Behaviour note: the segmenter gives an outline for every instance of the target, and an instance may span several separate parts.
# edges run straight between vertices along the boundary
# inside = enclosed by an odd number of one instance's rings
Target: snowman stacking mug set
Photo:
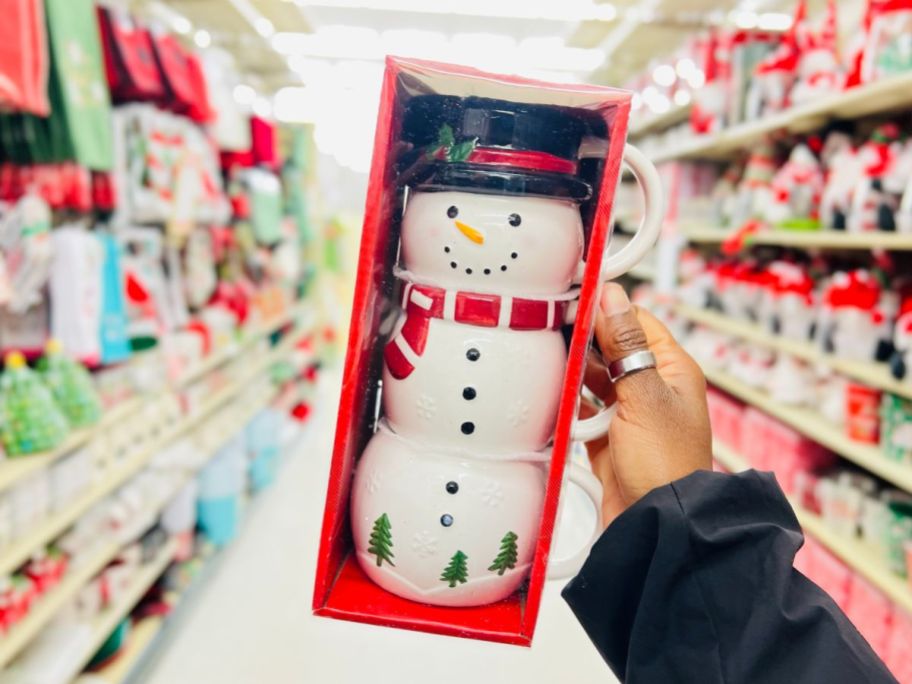
[[[584,228],[580,210],[593,191],[577,171],[587,129],[583,121],[558,108],[488,99],[428,95],[412,98],[404,115],[402,136],[410,148],[400,165],[400,184],[405,187],[397,278],[402,301],[398,322],[384,343],[381,418],[356,467],[351,497],[351,520],[355,552],[366,576],[388,591],[414,601],[443,606],[477,606],[505,599],[527,579],[538,538],[552,441],[568,350],[561,328],[572,324],[584,251]],[[642,154],[628,145],[623,158],[643,187],[647,201],[644,222],[628,246],[604,259],[603,279],[614,278],[632,268],[652,246],[659,232],[662,214],[658,174]],[[602,487],[590,471],[571,463],[566,474],[601,509]],[[575,440],[590,440],[607,433],[611,410],[575,424],[572,435]],[[592,542],[570,558],[550,561],[548,578],[571,576],[580,568]],[[602,530],[597,520],[592,539]]]

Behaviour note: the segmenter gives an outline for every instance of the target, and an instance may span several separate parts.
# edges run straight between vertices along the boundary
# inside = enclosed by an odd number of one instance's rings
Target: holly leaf
[[[448,148],[454,145],[455,140],[452,127],[448,124],[443,124],[438,132],[437,145],[440,147],[444,147]]]
[[[466,161],[474,149],[477,143],[477,137],[452,146],[449,151],[447,157],[450,162],[461,162]]]

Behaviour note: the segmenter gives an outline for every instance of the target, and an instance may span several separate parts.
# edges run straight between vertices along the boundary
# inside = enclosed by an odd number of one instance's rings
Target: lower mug
[[[491,457],[443,451],[402,438],[385,426],[371,439],[358,464],[353,483],[351,520],[356,556],[363,571],[374,583],[403,598],[434,605],[458,607],[484,605],[507,598],[519,588],[528,576],[539,534],[550,452]],[[550,562],[548,578],[568,577],[578,571],[602,527],[598,514],[590,542],[569,558]],[[598,479],[582,466],[571,464],[566,468],[569,481],[580,486],[600,512],[602,490]]]

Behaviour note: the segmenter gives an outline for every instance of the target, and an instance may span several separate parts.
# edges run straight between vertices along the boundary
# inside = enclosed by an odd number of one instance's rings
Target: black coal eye
[[[458,215],[458,211],[457,207],[455,205],[448,207],[447,214],[449,218],[454,218]]]
[[[509,216],[508,222],[513,226],[516,227],[520,225],[522,221],[521,216],[518,214],[514,213]]]

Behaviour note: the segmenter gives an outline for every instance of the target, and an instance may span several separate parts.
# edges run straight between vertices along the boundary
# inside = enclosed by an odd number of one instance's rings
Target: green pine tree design
[[[443,572],[440,579],[444,582],[448,583],[450,588],[454,588],[457,583],[463,583],[467,582],[468,571],[467,570],[467,556],[461,551],[457,550],[451,559],[449,564]]]
[[[503,537],[500,544],[500,550],[492,564],[488,569],[490,571],[496,571],[498,575],[503,575],[506,570],[515,568],[517,558],[517,543],[518,536],[510,530]]]
[[[383,513],[375,522],[369,539],[370,543],[367,552],[376,555],[376,563],[379,568],[385,560],[390,566],[396,567],[392,560],[394,556],[391,550],[393,546],[391,532],[391,525],[387,514]]]

